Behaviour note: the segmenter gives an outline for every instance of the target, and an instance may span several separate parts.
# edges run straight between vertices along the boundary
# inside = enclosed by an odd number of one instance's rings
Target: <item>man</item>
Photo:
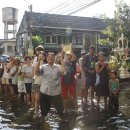
[[[40,90],[41,96],[40,101],[41,113],[44,118],[48,113],[50,109],[51,105],[52,102],[54,105],[60,117],[62,117],[63,111],[64,110],[61,95],[61,74],[64,74],[65,72],[64,62],[62,58],[61,59],[61,65],[55,64],[54,65],[55,60],[55,56],[54,53],[48,53],[47,58],[47,64],[43,64],[40,68],[40,62],[41,60],[39,56],[38,60],[39,58],[38,63],[36,66],[36,72],[40,72],[41,76],[41,85]]]
[[[91,104],[93,104],[94,94],[94,88],[96,80],[95,64],[98,60],[97,56],[95,54],[95,47],[94,46],[90,46],[89,50],[89,54],[86,54],[83,58],[82,66],[85,73],[86,79],[86,90],[87,88],[86,93],[86,97],[88,97],[88,90],[90,86],[91,89]]]

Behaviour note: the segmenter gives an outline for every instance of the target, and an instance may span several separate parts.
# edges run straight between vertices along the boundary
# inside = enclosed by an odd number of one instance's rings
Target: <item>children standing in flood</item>
[[[109,81],[110,96],[109,99],[108,109],[111,111],[115,110],[114,111],[114,112],[118,112],[119,106],[119,99],[118,101],[119,93],[119,80],[117,78],[117,72],[114,70],[112,70],[110,74],[111,78]]]

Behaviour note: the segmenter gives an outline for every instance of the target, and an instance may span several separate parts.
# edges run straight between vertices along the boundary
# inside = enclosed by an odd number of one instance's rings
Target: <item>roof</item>
[[[84,29],[82,30],[87,30],[91,31],[95,30],[96,31],[100,31],[106,28],[106,24],[104,20],[103,19],[88,17],[83,17],[73,16],[63,15],[51,14],[43,13],[29,12],[25,12],[24,16],[26,19],[27,23],[31,25],[33,27],[40,27],[45,28],[43,27],[56,28],[70,28],[78,30],[78,29],[80,30]],[[21,23],[25,20],[24,18]],[[21,26],[22,27],[25,27],[23,26],[22,25],[22,23]],[[31,18],[31,22],[30,20]]]

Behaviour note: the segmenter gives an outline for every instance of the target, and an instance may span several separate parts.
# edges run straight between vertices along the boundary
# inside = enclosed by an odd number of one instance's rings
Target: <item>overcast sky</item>
[[[18,24],[17,28],[18,28],[24,13],[24,11],[28,11],[28,5],[32,4],[33,8],[33,11],[36,12],[46,12],[48,10],[53,8],[62,3],[68,1],[66,2],[75,1],[77,0],[67,0],[69,1],[65,0],[0,0],[0,31],[0,39],[3,39],[4,27],[4,25],[2,21],[2,8],[7,7],[13,7],[18,9]],[[90,7],[89,7],[86,9],[75,14],[73,15],[80,16],[84,16],[88,17],[99,16],[100,14],[104,14],[104,13],[109,17],[113,17],[114,15],[115,6],[114,4],[114,0],[101,0],[101,1]],[[128,3],[130,3],[130,0],[124,0]],[[83,0],[81,1],[86,1],[84,0]],[[87,0],[89,1],[91,0]]]

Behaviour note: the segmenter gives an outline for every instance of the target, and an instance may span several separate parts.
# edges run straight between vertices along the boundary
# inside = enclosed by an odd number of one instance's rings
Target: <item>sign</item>
[[[72,48],[72,44],[68,43],[70,44],[65,44],[63,48],[64,52],[70,51],[71,53]]]
[[[28,48],[28,56],[34,56],[34,52],[33,48]]]

